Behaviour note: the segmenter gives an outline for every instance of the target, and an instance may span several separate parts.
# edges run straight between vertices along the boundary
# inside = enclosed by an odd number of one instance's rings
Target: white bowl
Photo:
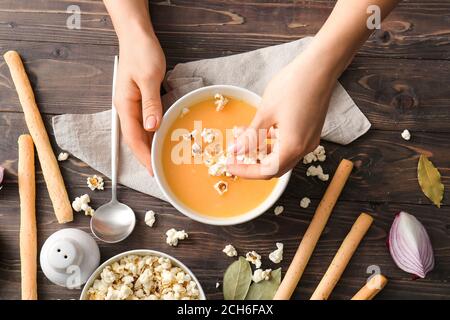
[[[191,92],[182,97],[173,104],[165,113],[160,127],[154,136],[152,147],[152,165],[156,180],[166,199],[179,211],[188,217],[199,222],[212,225],[231,225],[243,223],[251,220],[259,216],[269,209],[279,198],[284,191],[288,183],[292,171],[290,171],[280,177],[275,187],[269,196],[259,205],[255,208],[243,214],[236,216],[223,218],[213,217],[209,217],[196,212],[179,201],[172,191],[166,180],[164,175],[161,157],[164,139],[173,123],[179,116],[183,108],[187,106],[192,106],[200,102],[210,99],[217,93],[240,100],[244,101],[249,104],[256,107],[261,103],[262,98],[256,94],[246,89],[229,85],[215,85],[198,89]]]
[[[82,292],[80,296],[80,300],[87,300],[88,295],[87,295],[89,288],[91,288],[95,280],[100,278],[100,274],[105,267],[111,265],[115,262],[129,255],[146,256],[152,255],[153,256],[168,258],[172,261],[172,264],[182,269],[185,273],[189,274],[191,278],[197,285],[199,292],[199,300],[206,300],[205,294],[200,283],[191,270],[177,259],[165,253],[153,250],[143,249],[138,250],[133,250],[121,253],[109,259],[99,266],[90,277],[83,288]]]

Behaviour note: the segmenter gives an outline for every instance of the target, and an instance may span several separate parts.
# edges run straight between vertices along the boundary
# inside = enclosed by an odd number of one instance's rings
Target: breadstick
[[[58,163],[54,154],[41,116],[38,109],[31,86],[20,57],[18,53],[14,51],[9,51],[4,54],[4,58],[8,66],[20,100],[24,113],[27,126],[35,144],[44,177],[55,214],[59,223],[65,223],[73,220],[73,214],[71,206]]]
[[[311,297],[311,300],[326,300],[329,296],[337,283],[362,239],[366,233],[373,221],[373,219],[369,214],[361,213],[344,240],[325,274]]]
[[[353,164],[350,160],[343,159],[339,165],[321,201],[316,210],[312,220],[301,241],[294,257],[274,297],[274,300],[286,300],[290,298],[296,287],[314,250],[316,245],[343,188],[353,168]]]
[[[388,281],[386,277],[380,274],[377,274],[372,277],[352,298],[351,300],[371,300],[384,288]]]
[[[36,221],[35,198],[35,178],[34,155],[34,150],[33,141],[30,135],[21,135],[18,140],[19,150],[18,173],[18,178],[20,201],[20,244],[21,276],[22,300],[37,300],[37,242]]]

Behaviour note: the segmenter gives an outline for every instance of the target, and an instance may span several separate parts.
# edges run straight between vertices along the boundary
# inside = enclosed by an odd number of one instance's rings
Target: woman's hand
[[[162,108],[160,94],[160,86],[165,74],[166,66],[165,57],[158,40],[155,35],[150,19],[148,0],[119,1],[115,0],[103,0],[110,15],[119,40],[120,52],[118,72],[116,87],[114,98],[114,103],[119,115],[121,126],[121,130],[126,142],[142,165],[152,174],[150,150],[153,133],[160,125],[162,114]]]
[[[160,86],[165,74],[166,67],[164,54],[156,37],[151,34],[128,34],[130,35],[120,41],[120,55],[115,95],[114,102],[120,118],[121,128],[124,138],[126,142],[142,165],[146,167],[150,174],[152,174],[150,151],[153,134],[160,124],[162,116],[162,107],[160,95]]]
[[[274,143],[267,155],[257,164],[242,164],[230,161],[227,170],[234,175],[252,179],[267,179],[282,175],[294,167],[305,154],[314,150],[319,144],[321,132],[327,111],[331,95],[337,82],[337,74],[331,69],[326,68],[315,51],[312,47],[307,50],[277,74],[267,86],[263,96],[263,100],[250,126],[237,138],[235,144],[228,150],[236,154],[252,154],[256,147],[263,149],[266,144],[266,140],[255,141],[259,135],[256,131],[266,130],[269,137],[274,138]]]

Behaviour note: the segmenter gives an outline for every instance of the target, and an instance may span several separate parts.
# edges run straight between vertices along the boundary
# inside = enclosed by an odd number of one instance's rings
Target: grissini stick
[[[19,97],[20,102],[24,112],[25,120],[36,147],[40,163],[51,201],[53,205],[55,214],[59,223],[65,223],[73,220],[73,214],[71,206],[58,163],[54,154],[41,116],[36,103],[33,91],[26,73],[21,59],[18,53],[14,51],[9,51],[4,54],[4,58],[8,66]]]
[[[362,239],[373,222],[373,219],[369,214],[361,213],[344,240],[319,284],[311,297],[311,300],[326,300],[329,296],[339,280]]]
[[[33,141],[30,135],[21,135],[18,141],[19,149],[18,172],[18,180],[20,200],[20,248],[21,270],[21,280],[22,300],[37,300],[37,243],[36,220],[35,197],[35,177],[34,154],[34,148]]]
[[[339,165],[321,201],[316,210],[312,220],[301,241],[294,257],[274,297],[274,300],[286,300],[290,298],[296,287],[314,250],[316,245],[343,188],[353,168],[353,164],[350,160],[343,159]]]
[[[380,274],[377,274],[372,277],[352,298],[351,300],[372,300],[386,285],[388,281],[386,277]]]

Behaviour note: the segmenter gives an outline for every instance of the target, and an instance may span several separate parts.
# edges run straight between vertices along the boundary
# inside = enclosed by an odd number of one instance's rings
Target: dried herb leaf
[[[260,282],[256,283],[252,283],[245,300],[272,300],[281,282],[281,268],[277,269],[272,271],[271,276],[269,280],[264,280]]]
[[[230,265],[225,272],[223,280],[223,294],[225,300],[244,300],[246,296],[250,286],[251,281],[252,273],[251,267],[248,261],[243,257],[239,257],[239,259]]]
[[[443,198],[444,186],[441,182],[441,176],[439,172],[430,160],[425,156],[421,155],[419,159],[417,173],[418,171],[418,178],[419,184],[424,194],[425,194],[439,209]]]

